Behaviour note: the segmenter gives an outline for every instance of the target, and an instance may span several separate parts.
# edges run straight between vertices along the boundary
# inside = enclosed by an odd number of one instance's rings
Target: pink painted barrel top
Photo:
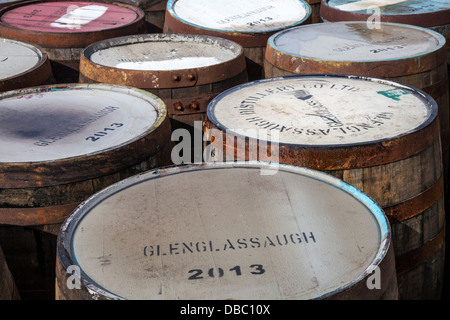
[[[111,4],[91,2],[46,2],[44,3],[35,3],[17,7],[6,12],[1,18],[1,22],[16,28],[44,32],[56,32],[60,33],[83,32],[89,32],[115,28],[132,23],[138,18],[138,14],[131,9]]]

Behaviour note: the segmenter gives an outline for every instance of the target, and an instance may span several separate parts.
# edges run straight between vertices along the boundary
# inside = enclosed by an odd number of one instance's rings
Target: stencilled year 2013
[[[100,139],[101,137],[106,136],[109,132],[114,131],[118,128],[122,127],[124,125],[121,123],[113,123],[108,127],[106,127],[101,131],[95,133],[91,136],[87,137],[86,140],[91,141],[96,141]]]
[[[258,20],[253,21],[246,23],[250,26],[255,26],[262,23],[272,20],[274,19],[270,17],[264,17],[266,18],[262,18]]]
[[[192,269],[188,271],[189,277],[188,275],[188,280],[198,280],[203,279],[206,277],[212,278],[219,277],[219,278],[224,276],[226,272],[232,275],[236,276],[240,276],[244,273],[255,275],[260,275],[265,273],[265,270],[262,264],[253,264],[245,268],[241,268],[241,266],[235,266],[227,270],[219,267],[217,268],[211,268],[207,270],[199,269]]]

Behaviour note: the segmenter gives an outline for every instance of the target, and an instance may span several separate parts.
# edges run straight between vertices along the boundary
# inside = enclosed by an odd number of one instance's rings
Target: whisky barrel
[[[266,77],[285,76],[283,75],[321,73],[362,75],[389,79],[409,85],[429,93],[439,106],[439,114],[443,155],[443,163],[446,182],[448,181],[450,139],[449,82],[447,73],[445,39],[441,34],[422,27],[393,23],[382,23],[376,28],[369,28],[366,22],[355,21],[315,24],[293,28],[276,34],[269,39],[266,51],[265,64]]]
[[[227,160],[239,159],[252,160],[257,159],[292,164],[326,172],[351,184],[370,196],[384,209],[391,223],[400,299],[437,299],[441,297],[443,283],[445,220],[443,188],[443,174],[437,104],[429,95],[415,88],[384,79],[356,76],[318,74],[286,76],[251,82],[226,91],[215,98],[208,107],[207,114],[206,135],[214,147],[228,155]]]
[[[35,299],[34,293],[47,297],[54,296],[56,245],[56,236],[62,223],[77,206],[97,191],[132,175],[170,163],[170,125],[164,103],[152,94],[133,88],[107,85],[83,84],[63,85],[37,87],[7,92],[0,95],[0,145],[2,150],[9,150],[0,154],[0,243],[4,250],[20,291],[31,299]]]
[[[367,0],[356,1],[342,0],[323,0],[320,11],[321,17],[324,21],[330,22],[345,21],[364,21],[376,28],[378,22],[386,22],[401,23],[428,28],[440,33],[446,38],[448,69],[450,74],[450,3],[446,0],[425,1],[417,0],[400,1],[396,0],[386,0],[381,3]]]
[[[208,36],[181,34],[143,34],[139,35],[115,38],[101,41],[87,47],[82,53],[80,63],[80,82],[98,82],[130,86],[140,88],[153,93],[163,100],[167,106],[169,117],[179,122],[185,122],[193,126],[193,120],[204,120],[208,103],[218,94],[227,89],[247,81],[247,75],[243,50],[239,44],[220,38]]]
[[[295,166],[241,163],[218,165],[204,163],[186,166],[169,167],[128,178],[99,192],[77,208],[60,229],[57,242],[56,295],[58,300],[127,299],[184,300],[221,299],[397,299],[397,289],[393,250],[389,224],[381,208],[365,194],[340,180],[321,172]],[[167,193],[181,185],[190,186],[176,198],[167,197]],[[82,276],[75,281],[73,275]]]
[[[201,34],[220,37],[236,42],[244,48],[249,78],[251,80],[263,78],[263,67],[265,47],[269,36],[277,31],[297,25],[309,23],[311,19],[311,8],[304,0],[282,0],[278,1],[262,0],[248,0],[244,2],[237,0],[220,0],[216,1],[200,0],[169,0],[167,4],[164,32],[169,33]]]
[[[15,284],[15,282],[6,262],[6,261],[2,250],[0,246],[0,300],[20,300],[20,296]]]
[[[57,82],[61,83],[68,82],[78,82],[79,57],[82,49],[95,42],[108,38],[145,32],[145,18],[142,10],[133,6],[118,2],[111,3],[67,1],[44,2],[36,1],[26,1],[0,9],[0,36],[7,38],[33,43],[41,47],[48,56],[52,64],[53,73]]]
[[[42,50],[35,46],[27,43],[4,38],[0,38],[0,92],[41,85],[45,84],[49,84],[53,81],[53,77],[50,63],[47,56]]]
[[[206,109],[209,102],[218,94],[236,85],[247,82],[248,78],[243,48],[238,44],[228,40],[211,36],[182,34],[167,34],[159,33],[122,37],[104,40],[91,45],[82,52],[80,63],[80,82],[98,82],[136,87],[149,91],[163,100],[167,107],[173,130],[180,128],[188,130],[192,143],[185,147],[187,153],[189,147],[193,156],[193,151],[201,161],[201,145],[195,149],[194,136],[201,134],[202,124],[206,117]],[[195,160],[184,153],[186,162],[190,162]]]
[[[98,190],[123,178],[147,169],[170,163],[170,125],[164,103],[158,98],[147,92],[120,86],[79,84],[46,86],[6,92],[0,95],[0,144],[2,150],[9,150],[0,154],[0,179],[2,187],[0,194],[0,224],[22,226],[49,226],[62,223],[76,206]]]

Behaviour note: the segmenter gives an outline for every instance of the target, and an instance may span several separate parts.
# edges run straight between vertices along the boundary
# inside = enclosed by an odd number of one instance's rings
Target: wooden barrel
[[[41,47],[48,56],[52,64],[53,71],[56,81],[60,83],[73,82],[78,82],[79,57],[82,49],[94,42],[109,38],[145,32],[145,18],[142,10],[133,6],[118,2],[111,3],[66,1],[47,2],[33,1],[26,1],[0,9],[0,36],[7,38],[33,43]]]
[[[378,28],[369,28],[366,22],[355,21],[315,24],[293,28],[276,34],[269,39],[266,51],[265,64],[266,77],[284,76],[285,75],[323,73],[361,75],[389,79],[409,85],[429,93],[438,104],[443,154],[444,175],[447,184],[449,177],[450,138],[449,83],[447,72],[445,38],[440,34],[425,28],[409,25],[381,22]]]
[[[2,250],[0,246],[0,300],[20,300],[20,296],[18,291],[16,287],[14,279],[8,267]]]
[[[389,225],[381,208],[366,195],[340,180],[318,171],[287,165],[254,164],[242,163],[217,165],[205,164],[170,167],[128,178],[98,193],[76,209],[62,227],[58,236],[56,278],[57,300],[126,299],[183,300],[224,299],[396,299],[398,295],[393,251]],[[167,193],[181,185],[188,185],[187,190],[175,198],[167,197]]]
[[[311,19],[311,8],[304,0],[282,0],[278,1],[262,0],[246,0],[245,2],[237,0],[219,0],[215,1],[203,0],[169,0],[167,4],[164,32],[171,33],[201,34],[220,37],[233,41],[244,47],[248,74],[250,80],[264,78],[263,71],[264,53],[268,37],[277,31],[297,25],[309,23]]]
[[[401,23],[428,28],[440,33],[446,38],[448,69],[450,74],[450,3],[446,0],[436,0],[432,1],[412,0],[405,1],[391,0],[385,0],[383,3],[366,0],[359,1],[339,0],[323,0],[320,11],[321,17],[324,21],[332,22],[343,21],[365,21],[374,26],[377,21],[386,22]]]
[[[56,236],[62,223],[79,204],[98,191],[129,176],[170,163],[170,125],[164,103],[154,95],[134,88],[96,84],[74,84],[38,87],[6,92],[0,95],[0,144],[2,150],[10,150],[0,154],[0,179],[2,187],[0,194],[0,242],[20,290],[34,299],[33,292],[45,293],[46,298],[54,290],[56,247]]]
[[[206,109],[209,102],[218,94],[234,86],[248,81],[244,52],[243,48],[237,43],[224,39],[210,36],[181,34],[160,34],[147,34],[109,39],[98,42],[86,48],[82,53],[80,63],[80,82],[98,82],[136,87],[149,91],[163,100],[167,107],[173,130],[180,128],[187,129],[193,138],[197,129],[201,135],[202,123],[206,117]],[[201,148],[198,148],[198,155],[201,162]],[[192,149],[196,147],[192,138]]]
[[[249,160],[258,159],[307,167],[329,173],[355,186],[373,198],[385,211],[391,223],[400,299],[437,299],[441,297],[444,260],[445,213],[444,209],[442,159],[437,104],[429,95],[417,89],[388,80],[358,76],[332,75],[298,75],[267,79],[238,86],[223,93],[214,99],[208,107],[207,114],[206,134],[212,145],[230,155],[227,159],[231,161],[235,158]]]
[[[35,46],[27,43],[4,38],[0,38],[0,92],[41,85],[45,84],[49,84],[53,81],[53,77],[50,63],[47,56],[42,50]]]
[[[121,86],[79,84],[47,86],[7,92],[0,95],[1,106],[0,113],[1,149],[10,151],[0,154],[0,180],[2,185],[0,215],[0,224],[27,226],[61,224],[71,211],[81,202],[100,189],[130,175],[152,168],[170,163],[170,125],[164,103],[157,97],[145,91]]]

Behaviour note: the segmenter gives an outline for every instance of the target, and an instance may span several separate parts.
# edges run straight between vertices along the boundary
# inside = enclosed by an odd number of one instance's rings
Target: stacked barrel
[[[449,45],[450,2],[442,0],[427,4],[414,0],[403,2],[388,0],[378,2],[346,0],[161,0],[35,1],[0,1],[0,150],[0,285],[0,297],[6,299],[108,300],[113,299],[217,299],[446,299],[446,209],[448,205],[450,148]]]

